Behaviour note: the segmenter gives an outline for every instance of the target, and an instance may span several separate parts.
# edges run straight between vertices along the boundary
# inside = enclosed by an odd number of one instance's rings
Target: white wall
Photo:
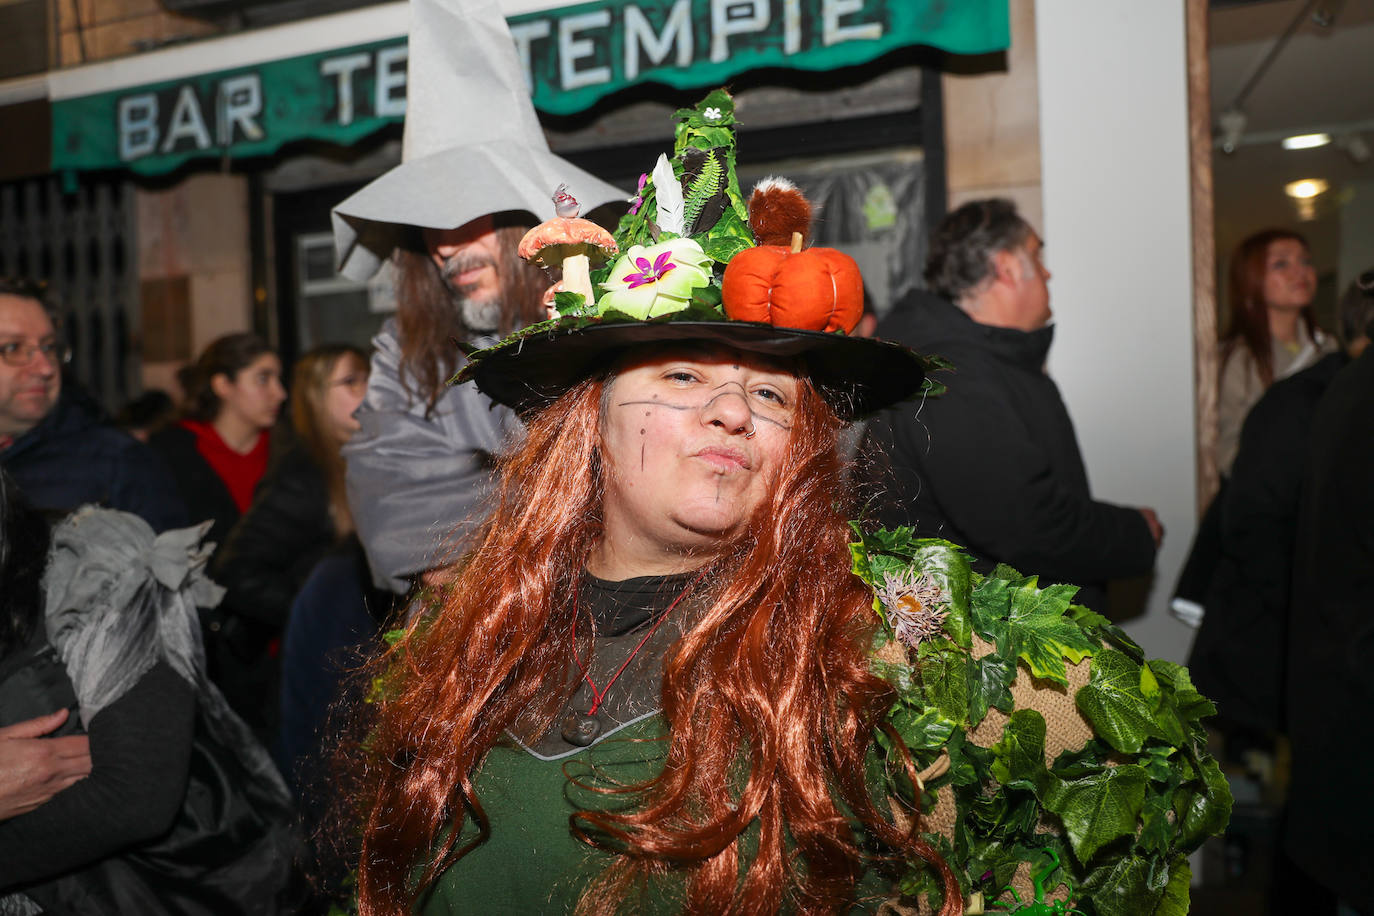
[[[1057,329],[1049,367],[1063,393],[1076,426],[1095,497],[1108,501],[1155,507],[1167,531],[1145,615],[1124,624],[1150,655],[1182,661],[1193,632],[1170,616],[1166,605],[1195,529],[1194,419],[1191,257],[1184,3],[1131,0],[1040,0],[1036,5],[1044,234]]]

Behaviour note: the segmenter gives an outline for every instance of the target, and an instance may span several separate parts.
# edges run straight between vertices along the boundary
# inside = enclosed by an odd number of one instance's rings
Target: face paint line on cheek
[[[692,405],[682,405],[657,401],[656,397],[654,400],[636,400],[620,402],[614,406],[620,407],[646,405],[650,407],[661,407],[675,410],[684,411],[694,409]],[[645,417],[651,416],[651,410],[645,410]]]
[[[751,411],[751,418],[756,421],[762,421],[773,425],[785,431],[790,431],[792,427],[775,418],[768,417],[758,413]]]

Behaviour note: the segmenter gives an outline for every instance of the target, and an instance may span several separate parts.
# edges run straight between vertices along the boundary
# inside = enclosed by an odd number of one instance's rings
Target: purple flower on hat
[[[628,288],[633,289],[648,283],[656,282],[661,279],[670,271],[678,266],[670,261],[672,252],[668,251],[664,251],[651,263],[646,257],[638,257],[634,259],[635,266],[639,268],[639,272],[626,275],[623,279],[628,283]]]
[[[636,195],[630,199],[630,206],[628,212],[632,215],[636,215],[644,202],[643,195],[649,176],[646,172],[641,174],[638,180]]]

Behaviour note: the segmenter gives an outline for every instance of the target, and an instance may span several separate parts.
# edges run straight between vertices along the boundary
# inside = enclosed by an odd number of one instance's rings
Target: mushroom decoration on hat
[[[586,306],[592,305],[595,300],[590,275],[591,263],[601,263],[619,250],[615,240],[607,230],[588,220],[579,218],[579,202],[569,193],[566,185],[560,184],[553,195],[556,216],[528,231],[521,240],[517,250],[520,257],[546,268],[562,267],[562,287],[565,291],[582,295]]]
[[[722,290],[724,308],[730,319],[755,321],[804,330],[852,332],[863,314],[863,281],[858,266],[851,257],[835,249],[816,247],[803,250],[802,246],[809,230],[811,206],[799,190],[786,179],[770,177],[757,184],[749,201],[749,224],[760,244],[736,254],[723,273]]]

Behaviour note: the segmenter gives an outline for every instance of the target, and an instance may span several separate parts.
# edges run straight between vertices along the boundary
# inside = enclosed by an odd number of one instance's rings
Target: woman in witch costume
[[[874,340],[728,319],[717,310],[685,308],[667,322],[632,321],[622,312],[554,321],[472,356],[467,373],[487,395],[518,410],[529,424],[527,438],[500,466],[496,503],[434,611],[417,619],[392,649],[371,702],[360,796],[364,825],[358,888],[362,913],[690,911],[712,913],[836,912],[889,896],[876,874],[884,863],[924,858],[941,873],[951,914],[961,901],[956,879],[910,818],[897,824],[865,765],[894,694],[869,668],[876,618],[869,589],[852,575],[846,519],[855,505],[843,484],[836,440],[846,420],[910,396],[922,385],[923,359],[903,347]],[[693,242],[680,238],[644,259],[637,290],[694,264]]]
[[[861,313],[862,281],[851,258],[804,245],[810,207],[786,181],[764,182],[745,206],[734,177],[731,97],[720,90],[679,113],[673,161],[662,157],[615,234],[620,256],[587,294],[557,293],[558,316],[472,354],[459,376],[526,419],[526,439],[500,462],[494,505],[445,585],[379,661],[358,748],[358,900],[362,913],[555,912],[830,913],[897,905],[949,916],[993,898],[1001,909],[1043,911],[1172,916],[1187,912],[1188,854],[1225,826],[1230,799],[1199,720],[1213,710],[1178,665],[1145,659],[1143,651],[1101,616],[1071,605],[1072,586],[1045,588],[1007,568],[979,577],[954,544],[845,524],[856,507],[842,475],[836,440],[847,420],[937,387],[922,376],[943,363],[891,343],[847,336]]]

